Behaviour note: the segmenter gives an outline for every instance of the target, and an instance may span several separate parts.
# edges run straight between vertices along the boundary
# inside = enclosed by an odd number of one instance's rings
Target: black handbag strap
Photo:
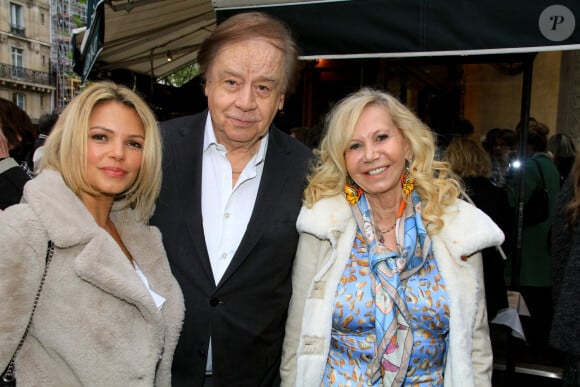
[[[16,356],[18,352],[22,346],[25,339],[27,335],[31,325],[33,316],[38,303],[43,286],[46,278],[48,266],[51,260],[54,253],[54,246],[53,242],[49,239],[46,256],[46,261],[43,274],[41,278],[40,284],[35,296],[31,315],[26,328],[24,334],[19,343],[6,369],[2,375],[2,381],[6,383],[10,383],[15,380],[14,375],[14,364]]]

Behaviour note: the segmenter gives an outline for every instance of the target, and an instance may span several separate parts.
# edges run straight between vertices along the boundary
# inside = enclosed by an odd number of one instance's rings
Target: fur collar
[[[22,202],[29,206],[43,229],[47,231],[47,239],[52,240],[57,248],[64,249],[80,246],[80,250],[74,250],[74,266],[76,274],[81,278],[112,294],[136,304],[146,318],[157,321],[160,317],[158,311],[151,298],[122,251],[106,231],[97,224],[91,214],[80,199],[65,183],[60,173],[53,170],[46,170],[26,184]],[[165,257],[159,231],[129,218],[134,216],[132,209],[123,209],[123,203],[114,203],[111,217],[136,263],[149,279],[154,275],[156,266],[162,264]],[[161,294],[168,294],[169,276],[161,282],[161,288],[154,289]]]
[[[27,183],[24,189],[22,202],[27,204],[38,218],[41,224],[48,234],[48,239],[52,239],[56,246],[63,248],[86,243],[102,232],[92,216],[81,200],[65,183],[60,173],[53,170],[45,170],[36,177]],[[122,221],[128,216],[134,217],[133,211],[129,209],[123,210],[123,203],[115,203],[111,215],[113,221],[120,229],[119,224],[126,224]]]
[[[485,248],[502,244],[504,237],[503,233],[499,228],[486,214],[476,207],[462,200],[457,200],[454,204],[448,207],[443,216],[444,226],[437,236],[437,238],[447,242],[446,244],[453,256],[469,256]],[[333,235],[337,232],[344,232],[348,224],[355,221],[350,207],[343,194],[321,199],[311,208],[304,207],[299,216],[297,223],[297,231],[311,234],[320,239],[334,240]]]

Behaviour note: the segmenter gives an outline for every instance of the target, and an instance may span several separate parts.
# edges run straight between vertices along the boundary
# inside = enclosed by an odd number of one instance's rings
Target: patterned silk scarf
[[[369,258],[371,269],[375,279],[375,316],[376,338],[375,354],[371,368],[373,373],[371,379],[374,384],[382,378],[382,386],[401,386],[405,378],[413,343],[410,325],[410,317],[405,301],[404,286],[400,286],[402,281],[421,269],[427,257],[431,252],[431,241],[424,226],[421,215],[421,201],[416,192],[411,192],[412,206],[404,209],[403,215],[396,220],[396,240],[399,251],[392,251],[377,243],[371,209],[364,194],[356,204],[352,206],[354,216],[368,243]]]

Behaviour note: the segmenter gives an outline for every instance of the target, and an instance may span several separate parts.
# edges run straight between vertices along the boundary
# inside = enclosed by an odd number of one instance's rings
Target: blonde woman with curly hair
[[[503,233],[488,216],[473,206],[459,199],[460,186],[445,162],[434,161],[435,147],[434,134],[410,110],[388,93],[368,88],[364,88],[339,102],[328,115],[325,134],[305,192],[305,201],[297,222],[300,237],[293,274],[293,293],[288,317],[281,370],[282,386],[337,386],[341,385],[388,386],[412,385],[491,386],[492,356],[486,315],[481,255],[482,248],[503,243]]]
[[[21,203],[8,208],[0,218],[0,310],[4,317],[0,323],[0,370],[14,371],[18,385],[91,386],[170,386],[172,359],[181,328],[184,312],[183,295],[170,269],[159,230],[147,224],[159,191],[161,176],[161,140],[155,117],[143,100],[129,88],[109,82],[94,83],[72,100],[62,113],[46,143],[40,174],[26,184]],[[34,300],[40,286],[40,297]]]

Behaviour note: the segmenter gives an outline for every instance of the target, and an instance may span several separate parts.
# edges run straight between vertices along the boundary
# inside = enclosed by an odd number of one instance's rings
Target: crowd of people
[[[288,135],[273,124],[294,86],[298,70],[299,49],[290,29],[279,20],[262,12],[244,12],[223,20],[201,45],[197,56],[208,108],[200,113],[159,123],[145,101],[130,88],[110,82],[94,82],[73,99],[61,114],[45,115],[36,129],[24,111],[11,102],[0,98],[0,313],[0,368],[3,380],[24,385],[217,386],[492,386],[493,357],[489,326],[497,312],[508,307],[507,288],[515,288],[523,294],[533,317],[524,325],[531,344],[540,348],[551,346],[565,353],[567,376],[573,381],[580,357],[580,331],[575,314],[580,308],[576,278],[579,272],[580,164],[572,139],[560,133],[550,137],[548,127],[534,119],[513,129],[489,129],[483,142],[473,138],[472,129],[443,143],[421,119],[389,92],[364,86],[333,105],[315,136],[303,127]],[[524,224],[521,208],[537,191],[546,193],[546,216],[532,224]],[[522,129],[527,130],[527,144],[518,143]]]

